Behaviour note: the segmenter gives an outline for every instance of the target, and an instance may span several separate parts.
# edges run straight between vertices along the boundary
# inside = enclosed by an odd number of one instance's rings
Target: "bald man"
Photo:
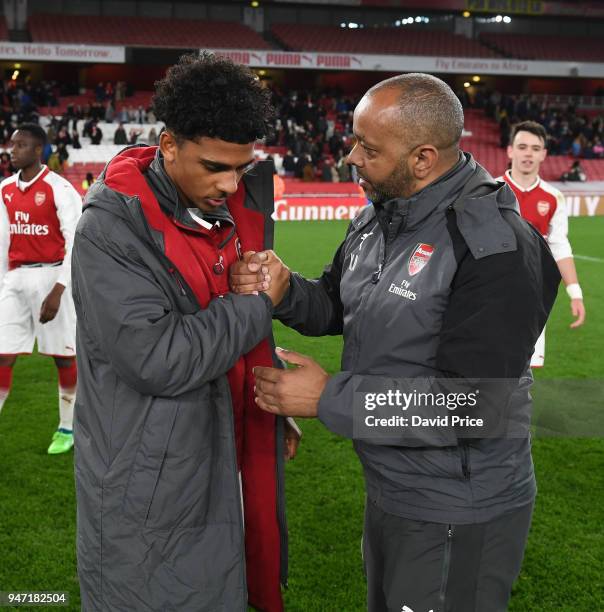
[[[445,83],[428,74],[406,74],[379,83],[364,95],[354,113],[355,145],[347,161],[357,168],[361,185],[372,202],[352,223],[332,262],[318,280],[308,280],[290,271],[273,252],[249,253],[231,269],[231,282],[238,292],[266,290],[275,306],[274,316],[305,335],[344,334],[341,371],[331,377],[311,358],[286,350],[278,354],[295,369],[255,368],[257,402],[262,409],[279,415],[317,417],[333,432],[351,439],[364,468],[367,496],[363,548],[368,587],[368,609],[372,612],[411,610],[422,612],[506,611],[512,585],[520,570],[536,491],[528,428],[530,412],[530,356],[554,302],[561,275],[541,235],[520,217],[517,202],[509,186],[497,182],[468,154],[458,150],[464,117],[459,100]]]

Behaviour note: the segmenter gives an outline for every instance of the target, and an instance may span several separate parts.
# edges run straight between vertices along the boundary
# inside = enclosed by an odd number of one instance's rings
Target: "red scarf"
[[[233,397],[239,461],[242,476],[245,526],[245,543],[248,598],[251,605],[266,612],[281,612],[283,608],[280,585],[280,532],[277,514],[276,417],[261,410],[255,405],[253,390],[254,385],[253,366],[273,366],[271,346],[264,340],[242,358],[228,374]],[[106,170],[105,183],[112,189],[127,195],[138,196],[148,223],[153,229],[162,233],[167,257],[179,271],[193,291],[201,307],[205,308],[214,296],[228,292],[228,269],[218,278],[213,269],[216,247],[225,230],[206,230],[202,232],[189,232],[164,213],[142,173],[154,159],[158,147],[141,147],[126,150],[113,160]],[[259,251],[264,249],[264,214],[244,208],[245,186],[241,180],[237,193],[228,199],[228,207],[235,224],[243,252],[250,250]],[[233,248],[234,238],[224,249]]]

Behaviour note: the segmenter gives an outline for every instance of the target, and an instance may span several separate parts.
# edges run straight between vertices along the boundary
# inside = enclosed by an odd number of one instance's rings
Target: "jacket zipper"
[[[170,267],[168,271],[174,279],[177,285],[178,285],[179,291],[182,296],[186,296],[187,294],[183,284],[180,278],[175,269],[176,268]]]
[[[462,472],[465,479],[469,479],[471,474],[471,469],[469,459],[469,446],[465,443],[461,443],[459,446],[460,452]]]
[[[382,236],[378,258],[378,266],[371,277],[370,288],[368,288],[362,297],[357,312],[362,313],[377,284],[379,283],[382,273],[387,261],[387,257],[388,253],[387,248],[389,240],[382,231],[380,234]],[[360,351],[361,339],[361,318],[355,325],[355,353],[353,362],[355,365]],[[400,222],[396,235],[405,229],[408,216],[404,215]],[[392,236],[391,242],[397,236]],[[379,227],[379,220],[377,224]]]
[[[441,578],[440,595],[439,597],[444,609],[450,563],[452,543],[454,535],[454,526],[450,524],[447,526],[447,530],[444,553]]]

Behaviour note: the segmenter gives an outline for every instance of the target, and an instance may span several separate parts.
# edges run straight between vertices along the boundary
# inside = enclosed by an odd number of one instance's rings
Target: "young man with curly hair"
[[[78,365],[80,372],[76,426],[76,473],[78,512],[78,565],[83,610],[246,611],[248,603],[268,612],[282,611],[280,584],[286,580],[287,547],[282,493],[283,456],[294,453],[297,442],[286,430],[284,420],[262,412],[253,402],[253,367],[274,364],[271,325],[273,303],[265,294],[233,295],[228,288],[228,268],[245,250],[260,251],[272,242],[272,165],[255,162],[254,143],[267,135],[273,115],[269,94],[248,69],[210,54],[184,56],[156,85],[154,112],[166,125],[158,147],[136,146],[122,150],[88,191],[73,250],[73,290],[78,319]]]

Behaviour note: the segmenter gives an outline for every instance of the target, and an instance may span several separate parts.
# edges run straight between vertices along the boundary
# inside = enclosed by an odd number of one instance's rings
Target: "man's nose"
[[[358,167],[362,167],[361,156],[356,155],[357,146],[355,145],[350,152],[346,158],[345,161],[348,165],[353,165]]]
[[[218,190],[229,195],[234,194],[238,188],[238,184],[240,177],[236,170],[235,170],[222,173],[218,182],[216,186]]]

